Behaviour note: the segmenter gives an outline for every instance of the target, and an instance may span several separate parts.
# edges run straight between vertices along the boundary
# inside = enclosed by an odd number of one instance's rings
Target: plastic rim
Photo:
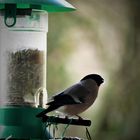
[[[45,10],[49,12],[61,12],[74,11],[75,9],[72,5],[64,0],[0,0],[0,9],[3,9],[5,6],[5,4],[16,4],[17,6],[17,8],[31,8],[32,4],[36,10],[36,8],[38,9]]]
[[[50,134],[47,131],[45,136],[45,124],[42,123],[41,119],[37,118],[36,115],[45,109],[41,108],[23,107],[9,106],[2,106],[4,107],[0,107],[0,139],[5,139],[9,137],[11,134],[11,138],[8,139],[16,139],[20,140],[23,139],[39,140],[43,139],[48,140],[48,138]]]

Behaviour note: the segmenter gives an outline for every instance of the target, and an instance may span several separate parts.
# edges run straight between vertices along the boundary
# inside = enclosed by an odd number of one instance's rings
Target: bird
[[[89,108],[94,102],[98,94],[98,91],[100,86],[104,81],[104,79],[98,74],[89,74],[84,77],[77,83],[73,85],[61,92],[53,96],[52,95],[51,101],[46,104],[47,106],[48,104],[48,108],[44,110],[38,114],[37,113],[36,117],[40,118],[47,114],[48,113],[56,110],[60,110],[63,113],[69,116],[78,116],[79,118],[79,114],[80,114]]]

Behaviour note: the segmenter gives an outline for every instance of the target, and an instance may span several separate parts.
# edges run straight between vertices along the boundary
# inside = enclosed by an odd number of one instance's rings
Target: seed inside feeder
[[[28,105],[33,106],[35,105],[34,98],[37,91],[40,87],[43,87],[44,83],[43,84],[44,68],[44,55],[45,55],[44,51],[41,51],[37,49],[23,49],[25,50],[20,50],[15,52],[11,52],[9,53],[8,74],[8,83],[9,87],[8,88],[8,105]]]

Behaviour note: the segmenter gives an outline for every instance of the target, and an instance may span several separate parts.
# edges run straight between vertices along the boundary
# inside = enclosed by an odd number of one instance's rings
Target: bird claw
[[[69,115],[68,117],[66,114],[65,119],[69,119]]]
[[[83,120],[83,118],[81,116],[77,115],[75,116],[77,116],[79,120]]]

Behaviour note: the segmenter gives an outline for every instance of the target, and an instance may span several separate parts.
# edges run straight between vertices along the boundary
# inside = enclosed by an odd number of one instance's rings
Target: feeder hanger
[[[16,24],[16,20],[18,15],[28,15],[30,16],[32,12],[32,9],[41,10],[43,10],[49,12],[64,12],[73,11],[76,9],[71,4],[64,0],[34,0],[35,1],[29,0],[0,0],[0,11],[4,12],[4,21],[6,26],[8,27],[12,27]]]
[[[22,9],[17,8],[16,4],[5,4],[4,18],[4,22],[7,27],[13,27],[16,23],[16,19],[17,15],[21,15],[19,16],[24,15],[22,16],[27,15],[31,16],[32,8],[28,8]]]

